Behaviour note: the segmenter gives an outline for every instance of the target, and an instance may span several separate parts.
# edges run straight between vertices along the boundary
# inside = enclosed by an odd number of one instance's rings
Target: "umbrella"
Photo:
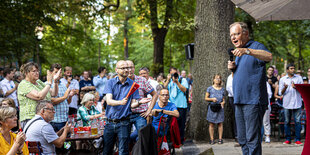
[[[270,21],[289,20],[301,20],[310,19],[310,0],[231,0],[236,6],[242,9],[252,16],[257,21]]]

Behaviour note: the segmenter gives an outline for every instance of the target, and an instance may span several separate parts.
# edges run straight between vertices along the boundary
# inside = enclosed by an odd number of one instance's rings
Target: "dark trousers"
[[[128,155],[129,153],[129,149],[130,131],[131,127],[130,124],[130,120],[125,120],[117,123],[111,122],[108,121],[105,127],[104,132],[104,144],[103,155],[110,155],[114,146],[116,136],[118,137],[119,147],[118,145],[119,155]]]
[[[50,122],[50,123],[54,129],[55,132],[57,132],[61,129],[66,125],[66,122],[57,123],[55,122]]]
[[[181,143],[184,144],[184,140],[185,128],[186,118],[187,108],[177,108],[179,113],[179,116],[177,120],[178,120],[179,130],[180,131]]]
[[[233,111],[233,116],[235,116],[235,109],[234,98],[233,97],[229,97],[228,100],[229,103]],[[234,118],[233,128],[234,132],[234,135],[236,139],[237,137],[237,132],[236,123],[236,119]]]
[[[69,107],[69,115],[77,114],[77,109]]]
[[[235,107],[235,114],[237,126],[239,144],[240,144],[242,149],[243,155],[260,155],[262,154],[261,139],[261,135],[262,121],[264,113],[265,113],[266,107],[265,105],[257,104],[236,104]]]

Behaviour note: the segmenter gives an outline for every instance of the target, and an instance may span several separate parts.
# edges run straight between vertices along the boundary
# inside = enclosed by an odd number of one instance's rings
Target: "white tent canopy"
[[[270,21],[289,20],[303,20],[310,19],[310,0],[231,0],[236,6],[242,9],[252,16],[257,21]]]

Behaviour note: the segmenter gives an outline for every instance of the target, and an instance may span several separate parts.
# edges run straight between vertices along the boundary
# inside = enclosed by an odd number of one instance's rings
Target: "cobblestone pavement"
[[[224,140],[224,144],[219,144],[211,145],[208,143],[199,142],[187,141],[186,142],[182,148],[176,149],[176,154],[179,155],[195,155],[202,154],[200,155],[212,154],[212,152],[216,155],[242,155],[242,152],[240,147],[235,143],[233,139]],[[302,151],[303,147],[304,146],[298,146],[294,144],[287,145],[281,144],[285,141],[281,140],[283,141],[277,142],[266,143],[264,142],[262,143],[263,149],[263,155],[300,155]]]

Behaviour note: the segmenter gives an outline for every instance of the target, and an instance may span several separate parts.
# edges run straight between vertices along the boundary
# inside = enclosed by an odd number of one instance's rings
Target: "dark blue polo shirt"
[[[104,89],[103,94],[112,94],[113,97],[111,98],[114,100],[121,100],[125,98],[129,91],[134,81],[128,78],[127,79],[124,84],[121,83],[118,77],[108,80]],[[106,110],[106,115],[108,119],[120,119],[126,117],[131,114],[131,104],[130,104],[132,99],[140,99],[139,92],[137,89],[128,99],[128,101],[126,105],[115,106],[111,106],[107,105]]]
[[[91,81],[93,80],[84,81],[86,80],[81,80],[79,83],[80,89],[86,86],[94,86],[93,82]]]
[[[265,66],[266,62],[249,55],[244,55],[240,57],[236,57],[236,69],[234,73],[233,82],[234,104],[268,104],[268,98],[266,84],[266,68]],[[244,48],[263,50],[268,51],[266,47],[262,44],[256,41],[250,40],[245,46]]]

